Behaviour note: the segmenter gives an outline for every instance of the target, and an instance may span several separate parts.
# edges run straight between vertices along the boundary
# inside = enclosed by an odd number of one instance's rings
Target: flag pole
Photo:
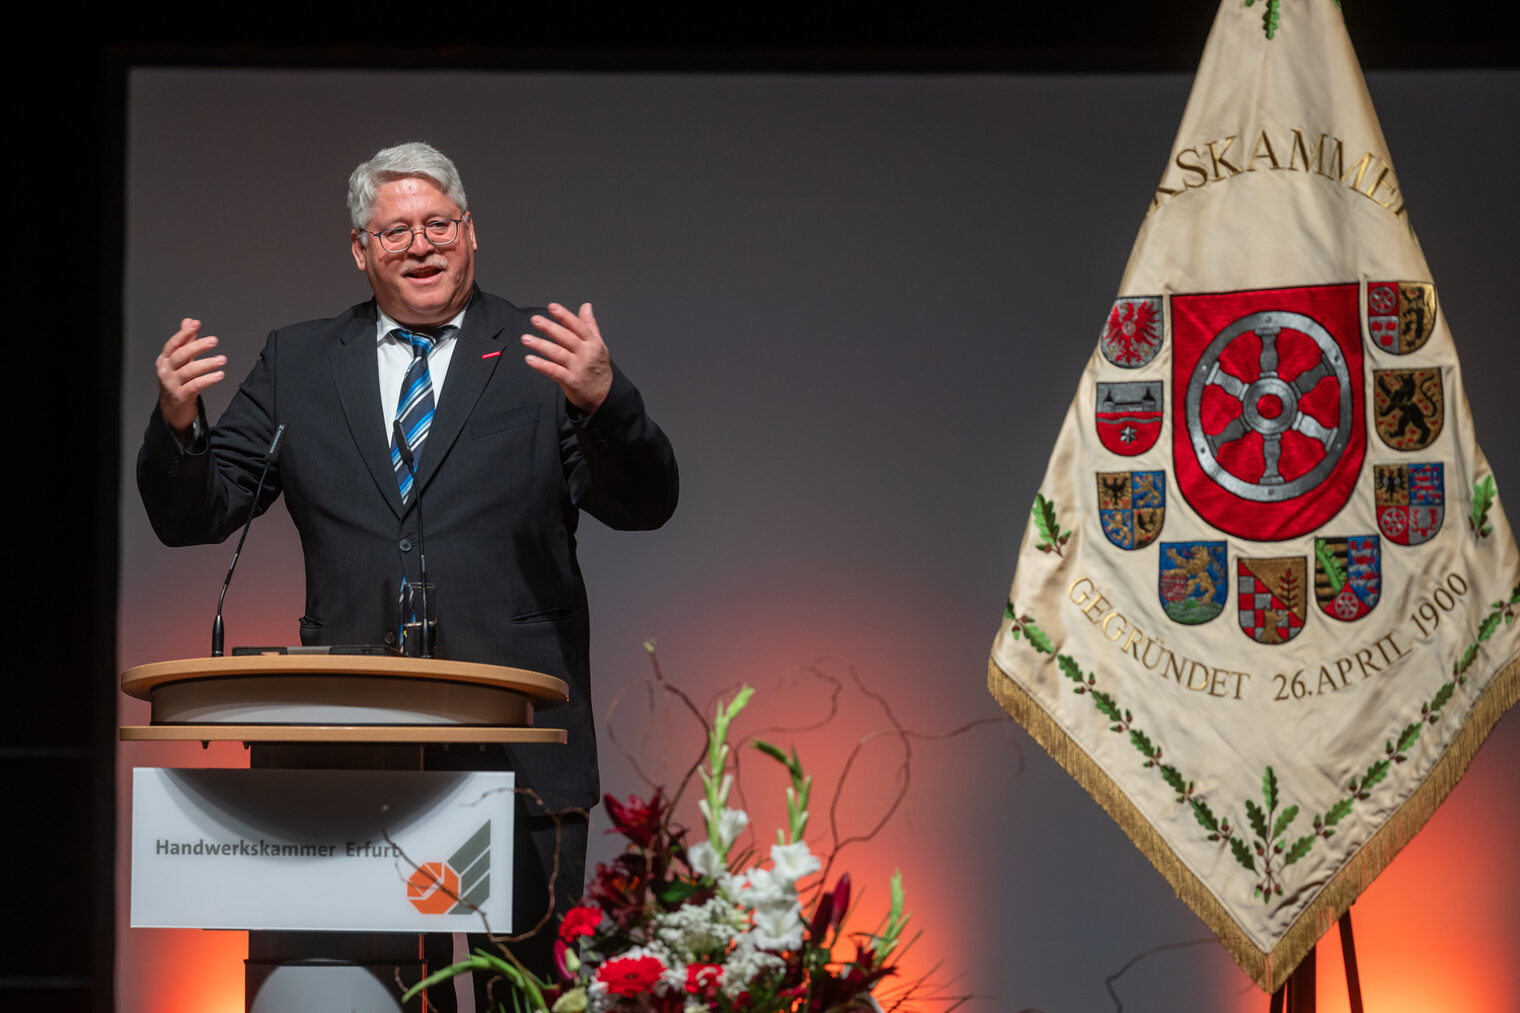
[[[1344,966],[1346,975],[1350,1009],[1350,1013],[1364,1013],[1356,956],[1350,908],[1339,918],[1339,926]]]
[[[1271,997],[1268,1013],[1316,1013],[1316,947],[1312,947],[1288,978]]]
[[[1315,960],[1317,948],[1311,950],[1282,986],[1270,998],[1269,1013],[1315,1013]],[[1364,1013],[1351,916],[1349,908],[1338,921],[1349,1000],[1350,1013]]]

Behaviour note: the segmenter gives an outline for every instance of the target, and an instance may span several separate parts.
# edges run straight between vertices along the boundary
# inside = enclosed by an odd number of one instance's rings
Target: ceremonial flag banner
[[[1037,495],[988,673],[992,694],[1104,807],[1262,988],[1273,991],[1447,796],[1520,686],[1520,561],[1489,466],[1477,446],[1453,337],[1344,26],[1334,0],[1286,0],[1281,5],[1225,0],[1216,18],[1171,156],[1150,203],[1113,306],[1093,315],[1102,328]]]

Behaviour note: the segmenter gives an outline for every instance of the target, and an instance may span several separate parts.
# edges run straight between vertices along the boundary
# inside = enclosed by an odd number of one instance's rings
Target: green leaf
[[[1368,769],[1362,783],[1362,792],[1365,793],[1385,778],[1390,766],[1389,761],[1383,759],[1373,763]]]
[[[1324,823],[1327,827],[1336,825],[1350,813],[1353,807],[1353,799],[1345,798],[1335,803],[1326,813],[1324,817]]]
[[[1280,0],[1266,0],[1266,8],[1263,14],[1263,24],[1266,37],[1270,40],[1274,38],[1279,22],[1279,12]]]
[[[1267,766],[1265,770],[1262,784],[1263,788],[1263,796],[1266,802],[1268,811],[1275,811],[1279,801],[1278,784],[1276,776],[1271,766]]]
[[[1191,805],[1196,821],[1203,827],[1213,833],[1220,833],[1220,827],[1218,821],[1210,808],[1204,800],[1194,798]]]
[[[1253,858],[1247,845],[1239,838],[1231,837],[1230,842],[1231,850],[1237,862],[1249,871],[1256,872]]]
[[[1032,620],[1022,624],[1024,631],[1032,646],[1041,653],[1054,654],[1054,648],[1048,636],[1034,624]]]
[[[678,903],[688,899],[700,889],[699,883],[677,880],[660,882],[654,886],[654,893],[659,900],[666,903]]]
[[[1272,838],[1273,840],[1277,839],[1292,822],[1296,817],[1300,809],[1297,804],[1290,806],[1281,813],[1273,827]]]
[[[1045,498],[1042,493],[1037,493],[1032,515],[1038,532],[1044,541],[1036,547],[1044,551],[1053,551],[1060,543],[1060,531],[1053,503]]]
[[[1250,824],[1257,837],[1264,841],[1268,840],[1266,813],[1253,801],[1248,799],[1245,803]]]
[[[790,767],[790,760],[786,752],[779,747],[766,741],[757,738],[751,740],[751,744],[757,749],[784,765]]]
[[[426,988],[433,986],[449,979],[461,973],[477,969],[477,963],[473,958],[443,968],[429,975],[405,992],[402,997],[402,1002],[407,1002]],[[484,969],[483,965],[478,969]]]
[[[1166,783],[1180,795],[1185,795],[1188,789],[1184,778],[1176,768],[1170,765],[1160,767],[1160,773]]]
[[[1130,729],[1130,741],[1134,747],[1149,759],[1155,755],[1156,751],[1153,744],[1146,734],[1138,729]]]
[[[1455,691],[1455,683],[1448,681],[1441,686],[1433,698],[1431,704],[1431,711],[1434,712],[1439,710],[1449,702]]]
[[[1478,632],[1478,641],[1482,642],[1488,640],[1499,626],[1501,619],[1501,614],[1498,612],[1493,612],[1486,616],[1480,625]]]
[[[1122,720],[1119,708],[1111,696],[1106,693],[1095,691],[1090,695],[1094,704],[1105,716],[1116,722]]]
[[[1315,555],[1329,583],[1332,596],[1339,593],[1346,583],[1346,576],[1328,545],[1326,539],[1315,539]]]
[[[1469,521],[1478,538],[1487,537],[1493,529],[1488,522],[1488,514],[1495,497],[1495,486],[1493,478],[1490,474],[1474,484],[1472,510]]]
[[[1288,850],[1284,858],[1284,865],[1292,865],[1302,858],[1310,851],[1315,839],[1314,835],[1307,835],[1295,841]]]
[[[535,1010],[548,1009],[542,994],[542,984],[532,974],[525,974],[516,967],[499,957],[478,948],[472,957],[444,968],[428,976],[408,990],[402,997],[403,1002],[409,1001],[424,989],[440,983],[467,971],[481,971],[503,976],[508,982],[514,996],[514,1006],[519,996],[527,999],[529,1008]]]
[[[1085,675],[1073,658],[1065,654],[1057,656],[1058,665],[1065,676],[1076,682],[1081,683],[1085,681]]]
[[[1005,603],[1004,619],[1014,620],[1017,617],[1014,605],[1010,598]],[[1015,636],[1019,635],[1016,626],[1013,631]]]
[[[1407,726],[1402,732],[1395,748],[1395,753],[1404,754],[1419,738],[1422,725],[1417,722]]]
[[[1478,652],[1478,645],[1475,643],[1468,646],[1458,660],[1454,668],[1454,674],[1461,675],[1469,668],[1475,659]]]

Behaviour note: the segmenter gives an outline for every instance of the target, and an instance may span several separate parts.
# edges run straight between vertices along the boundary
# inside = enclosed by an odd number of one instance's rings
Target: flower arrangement
[[[754,693],[747,685],[728,703],[719,703],[698,774],[704,792],[699,804],[708,838],[687,846],[686,831],[671,820],[672,805],[658,789],[650,800],[605,798],[609,817],[629,843],[618,859],[600,866],[581,901],[560,920],[554,951],[560,981],[546,984],[513,960],[478,950],[472,958],[428,976],[403,998],[469,969],[502,975],[510,984],[516,1009],[536,1013],[782,1013],[842,1013],[881,1009],[871,995],[876,985],[896,971],[891,961],[907,921],[900,873],[891,878],[889,911],[874,931],[845,933],[852,888],[846,872],[828,889],[819,881],[801,886],[823,868],[804,840],[811,786],[796,753],[756,739],[751,744],[788,769],[787,826],[778,829],[767,863],[750,850],[736,851],[736,842],[750,821],[745,811],[728,807],[731,786],[729,727]],[[853,944],[852,957],[836,960],[834,949]]]

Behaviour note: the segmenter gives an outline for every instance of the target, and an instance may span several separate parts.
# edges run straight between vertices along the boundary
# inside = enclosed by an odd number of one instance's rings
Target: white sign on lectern
[[[140,927],[399,932],[511,931],[514,774],[510,772],[134,768],[130,925]]]

